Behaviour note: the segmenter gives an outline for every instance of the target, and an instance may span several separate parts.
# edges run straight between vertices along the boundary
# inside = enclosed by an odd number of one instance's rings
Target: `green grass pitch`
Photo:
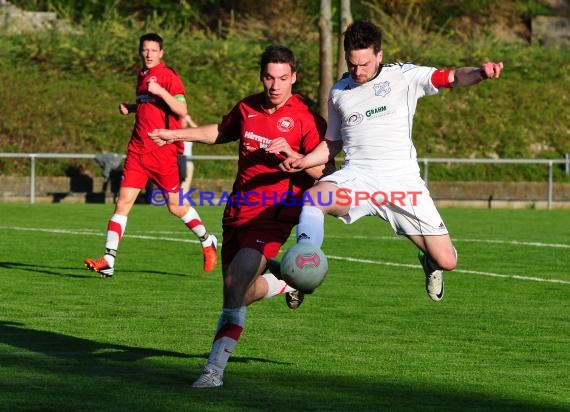
[[[221,271],[203,274],[199,245],[181,223],[163,208],[139,204],[133,209],[118,255],[114,279],[102,280],[84,268],[82,259],[102,255],[106,223],[113,205],[29,204],[2,204],[0,208],[0,411],[525,411],[570,411],[570,215],[568,211],[462,209],[441,209],[459,253],[459,269],[446,275],[446,299],[438,304],[429,300],[424,290],[423,275],[411,242],[395,236],[386,222],[369,217],[349,226],[327,216],[324,250],[329,257],[329,276],[296,312],[288,309],[282,296],[250,306],[244,332],[227,368],[224,387],[216,390],[193,390],[190,386],[206,360],[221,306]],[[221,207],[197,207],[210,230],[220,235]]]

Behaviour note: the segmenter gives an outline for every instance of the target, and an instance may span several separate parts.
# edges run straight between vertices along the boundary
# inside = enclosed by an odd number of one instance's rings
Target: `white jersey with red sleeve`
[[[328,126],[325,138],[333,141],[342,139],[345,156],[345,164],[372,170],[376,176],[389,176],[419,174],[416,151],[412,139],[412,124],[418,99],[424,96],[437,94],[438,90],[432,83],[432,75],[437,69],[409,64],[392,63],[383,65],[377,76],[363,84],[356,84],[348,74],[337,82],[331,90],[328,105]]]

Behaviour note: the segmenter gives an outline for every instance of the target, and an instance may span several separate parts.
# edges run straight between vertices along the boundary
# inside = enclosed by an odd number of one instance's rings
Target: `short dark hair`
[[[296,61],[293,52],[288,48],[284,46],[280,45],[269,45],[264,51],[261,56],[260,65],[260,73],[262,76],[266,68],[269,63],[286,63],[290,65],[292,73],[296,72]]]
[[[382,35],[380,29],[374,24],[369,21],[363,20],[365,21],[356,21],[348,26],[344,34],[344,49],[345,53],[351,52],[349,51],[366,49],[372,46],[375,53],[378,53],[381,49],[381,45]]]
[[[151,41],[159,43],[160,49],[161,51],[163,48],[163,38],[159,35],[155,33],[147,33],[143,35],[142,35],[139,40],[139,51],[142,51],[143,43],[146,41]]]

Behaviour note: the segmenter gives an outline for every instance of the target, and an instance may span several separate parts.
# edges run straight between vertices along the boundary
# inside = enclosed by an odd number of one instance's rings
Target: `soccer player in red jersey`
[[[204,261],[203,270],[208,273],[213,270],[217,262],[217,239],[208,232],[195,209],[180,201],[180,181],[177,158],[183,149],[182,142],[171,145],[160,147],[153,143],[147,134],[156,128],[179,129],[182,125],[180,120],[188,116],[184,87],[177,73],[163,62],[163,39],[156,33],[147,33],[139,38],[139,52],[144,66],[138,76],[136,91],[136,104],[121,103],[119,107],[121,114],[135,113],[135,123],[127,151],[119,194],[114,213],[108,222],[104,257],[97,259],[88,258],[84,262],[88,269],[98,272],[103,277],[113,276],[116,253],[127,224],[127,218],[139,194],[151,178],[163,193],[170,213],[180,218],[185,225],[198,237],[201,243]]]
[[[213,124],[190,129],[174,130],[156,130],[149,135],[160,145],[185,140],[211,144],[240,140],[238,170],[232,192],[227,200],[223,218],[222,270],[223,274],[223,309],[219,319],[208,361],[203,373],[194,383],[193,387],[208,388],[223,386],[223,371],[244,327],[247,305],[258,300],[285,293],[288,305],[294,309],[301,303],[303,295],[272,274],[263,274],[289,236],[292,229],[298,222],[302,193],[314,184],[315,180],[334,170],[334,161],[297,174],[290,174],[280,171],[278,167],[282,160],[288,157],[302,158],[322,141],[326,127],[324,119],[311,111],[301,96],[292,93],[292,87],[296,80],[295,58],[292,51],[282,46],[269,46],[262,54],[260,66],[260,79],[263,84],[263,92],[244,98],[224,117],[219,125]]]

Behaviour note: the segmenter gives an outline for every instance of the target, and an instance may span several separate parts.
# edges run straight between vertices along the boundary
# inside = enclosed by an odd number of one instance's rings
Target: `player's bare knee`
[[[183,206],[177,204],[169,203],[167,205],[168,210],[171,214],[175,216],[180,217],[184,216],[187,211],[187,207]]]
[[[224,300],[224,306],[228,306],[226,305],[235,306],[238,302],[237,296],[239,295],[236,288],[236,279],[231,276],[224,276],[224,286],[223,290]]]
[[[323,203],[319,199],[323,198],[324,194],[322,192],[318,187],[314,186],[309,189],[303,194],[302,201],[302,206],[312,206],[317,208],[322,209]]]
[[[441,258],[437,261],[437,265],[443,270],[447,271],[451,271],[455,269],[457,265],[457,259],[455,255],[449,255]]]

